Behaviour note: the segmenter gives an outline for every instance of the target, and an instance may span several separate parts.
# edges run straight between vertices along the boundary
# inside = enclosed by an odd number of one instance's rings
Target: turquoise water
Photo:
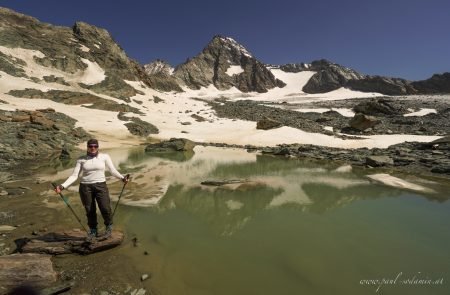
[[[417,179],[420,184],[435,192],[426,194],[373,183],[364,174],[368,170],[354,171],[331,164],[324,165],[296,160],[250,154],[241,150],[228,150],[212,148],[197,148],[195,155],[179,156],[149,156],[137,150],[121,160],[120,168],[132,171],[135,179],[125,196],[116,221],[126,230],[128,237],[136,237],[139,245],[127,249],[127,254],[141,272],[151,274],[151,280],[144,282],[159,294],[450,294],[450,206],[447,183],[438,183]],[[208,179],[242,179],[244,183],[218,187],[204,186],[199,183]],[[138,207],[152,203],[157,205]]]

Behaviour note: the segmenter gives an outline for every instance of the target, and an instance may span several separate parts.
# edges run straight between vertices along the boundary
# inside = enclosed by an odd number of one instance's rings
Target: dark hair
[[[87,145],[95,145],[93,144],[98,145],[99,145],[98,140],[96,139],[90,139],[87,141]]]

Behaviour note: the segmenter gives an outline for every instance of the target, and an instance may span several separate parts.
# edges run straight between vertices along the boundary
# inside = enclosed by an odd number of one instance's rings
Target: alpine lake
[[[146,154],[143,147],[106,150],[121,173],[130,173],[133,179],[125,188],[116,213],[114,226],[125,233],[125,241],[120,247],[90,255],[65,255],[52,258],[62,280],[75,280],[71,294],[130,294],[133,290],[144,288],[148,294],[196,295],[201,294],[325,294],[450,294],[450,184],[448,180],[427,178],[414,175],[392,175],[419,184],[424,190],[397,188],[372,181],[367,175],[391,171],[346,166],[339,163],[313,161],[264,155],[240,149],[196,146],[195,153]],[[4,253],[14,249],[14,239],[41,232],[80,227],[70,211],[51,189],[50,182],[60,183],[70,176],[74,162],[40,169],[39,173],[0,185],[11,193],[0,197],[1,224],[18,225],[15,230],[1,237]],[[74,185],[63,193],[85,224],[85,216],[77,193],[78,185]],[[108,184],[114,207],[123,185],[116,179],[109,177]],[[232,180],[227,184],[200,184],[209,180],[219,181]],[[142,274],[148,274],[148,279],[141,281]],[[102,219],[99,215],[99,223],[103,231]]]

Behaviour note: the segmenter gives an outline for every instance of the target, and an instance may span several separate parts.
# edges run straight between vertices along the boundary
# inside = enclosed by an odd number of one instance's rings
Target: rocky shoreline
[[[445,137],[433,143],[406,142],[401,144],[393,145],[386,149],[375,149],[361,148],[352,150],[311,145],[291,144],[282,144],[275,147],[258,147],[250,145],[231,145],[223,143],[196,143],[197,145],[236,148],[243,148],[250,152],[259,152],[272,155],[305,159],[315,161],[332,161],[359,167],[388,169],[394,171],[418,174],[425,176],[429,176],[450,179],[450,137]]]
[[[344,139],[349,138],[355,139],[355,135],[395,134],[432,135],[444,137],[430,143],[407,142],[390,146],[385,149],[370,149],[366,148],[352,149],[343,149],[312,145],[292,144],[281,144],[275,147],[258,147],[250,145],[230,145],[223,143],[196,143],[202,145],[244,148],[250,151],[258,151],[268,154],[318,160],[337,161],[351,165],[366,167],[381,167],[409,173],[422,174],[439,177],[450,178],[450,99],[446,96],[436,96],[410,97],[387,97],[372,99],[367,98],[329,101],[321,101],[298,105],[276,104],[270,104],[246,100],[233,102],[223,99],[209,103],[220,117],[255,121],[259,125],[271,125],[273,129],[282,126],[289,126],[309,132],[315,132],[330,135]],[[311,112],[304,113],[292,110],[299,107],[309,109],[326,108],[330,109],[341,108],[352,109],[358,115],[374,119],[379,122],[368,128],[356,128],[351,126],[353,118],[345,117],[336,111],[332,110],[323,113]],[[405,114],[431,107],[437,111],[424,116],[404,117]],[[324,128],[331,125],[333,131]]]

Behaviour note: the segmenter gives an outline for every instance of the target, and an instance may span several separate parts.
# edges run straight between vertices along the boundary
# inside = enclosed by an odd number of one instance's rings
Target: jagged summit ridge
[[[253,57],[251,53],[242,45],[237,42],[237,41],[230,37],[225,37],[220,35],[216,35],[213,39],[216,38],[220,40],[220,41],[224,43],[224,46],[227,46],[229,50],[237,50],[242,54],[250,58],[252,58]]]

